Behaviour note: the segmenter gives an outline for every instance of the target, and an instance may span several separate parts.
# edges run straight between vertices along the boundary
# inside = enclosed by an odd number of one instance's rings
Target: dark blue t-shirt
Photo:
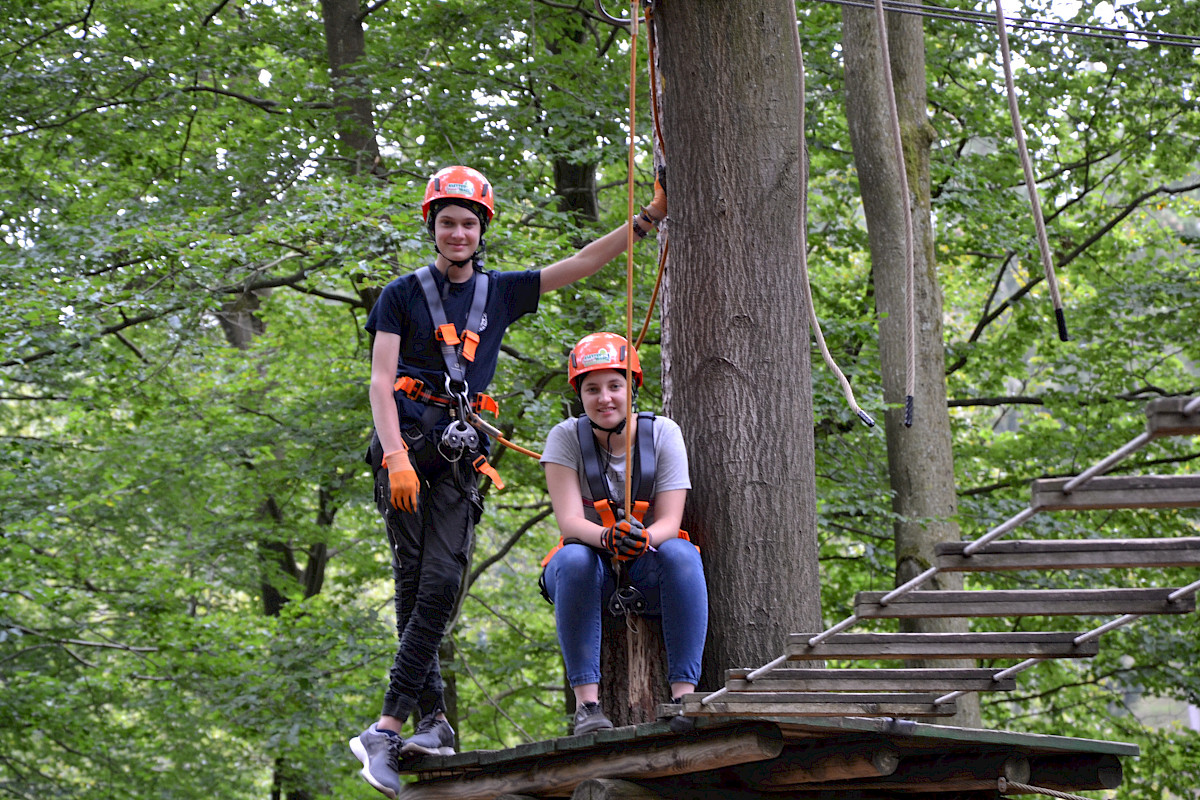
[[[416,271],[398,278],[387,285],[370,313],[365,327],[372,335],[380,331],[399,335],[401,342],[397,376],[408,375],[422,380],[428,388],[439,394],[445,394],[445,365],[439,344],[434,337],[434,326]],[[470,394],[486,392],[495,373],[502,340],[507,327],[524,315],[537,310],[540,294],[540,275],[538,271],[512,271],[508,272],[487,272],[489,284],[484,316],[478,332],[480,337],[474,361],[462,360]],[[470,308],[478,273],[462,284],[449,283],[435,267],[432,271],[449,322],[453,323],[461,336]],[[418,424],[426,406],[397,393],[396,397],[402,430]],[[444,413],[433,430],[444,428],[449,419]]]

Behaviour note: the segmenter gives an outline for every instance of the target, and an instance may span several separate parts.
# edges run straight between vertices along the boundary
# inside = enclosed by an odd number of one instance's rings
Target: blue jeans
[[[707,628],[707,589],[699,552],[694,545],[684,539],[671,539],[626,565],[631,583],[645,595],[648,615],[661,615],[664,641],[668,662],[668,682],[698,683]],[[568,682],[573,686],[599,682],[602,614],[615,587],[613,574],[603,554],[582,544],[565,544],[546,565],[544,581],[548,595],[554,604],[558,638],[566,666]]]

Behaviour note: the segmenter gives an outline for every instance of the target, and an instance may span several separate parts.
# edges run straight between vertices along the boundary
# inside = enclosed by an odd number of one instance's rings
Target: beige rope
[[[1055,313],[1059,337],[1063,341],[1069,341],[1059,288],[1051,258],[1048,240],[1031,160],[1029,155],[1017,104],[1005,18],[1000,0],[996,0],[996,17],[1009,110],[1035,225],[1038,246]]]
[[[890,63],[890,56],[883,0],[874,0],[878,25],[882,62],[893,140],[895,147],[904,212],[905,230],[907,346],[906,393],[904,425],[908,428],[912,426],[916,376],[915,261],[914,228],[904,152]]]
[[[793,6],[793,31],[797,62],[799,86],[799,154],[802,190],[798,209],[799,251],[799,261],[802,285],[809,311],[809,321],[826,365],[836,376],[848,404],[858,417],[869,426],[875,426],[875,420],[857,404],[851,385],[829,351],[816,312],[811,290],[807,261],[807,216],[808,156],[805,135],[805,73],[801,45],[798,30],[798,20]]]

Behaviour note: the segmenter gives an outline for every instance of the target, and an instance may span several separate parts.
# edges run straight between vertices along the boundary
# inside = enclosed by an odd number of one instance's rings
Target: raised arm
[[[667,201],[665,192],[660,181],[656,179],[654,199],[631,221],[618,227],[584,247],[571,256],[544,268],[540,272],[540,292],[544,294],[595,274],[606,264],[627,249],[630,225],[634,225],[634,240],[642,238],[650,232],[665,218],[667,211]]]

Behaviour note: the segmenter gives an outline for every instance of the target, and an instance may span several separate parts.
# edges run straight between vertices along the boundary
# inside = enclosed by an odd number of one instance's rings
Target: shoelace
[[[406,741],[402,737],[398,736],[393,737],[389,736],[387,740],[388,764],[394,769],[398,771],[402,758],[401,749]]]

